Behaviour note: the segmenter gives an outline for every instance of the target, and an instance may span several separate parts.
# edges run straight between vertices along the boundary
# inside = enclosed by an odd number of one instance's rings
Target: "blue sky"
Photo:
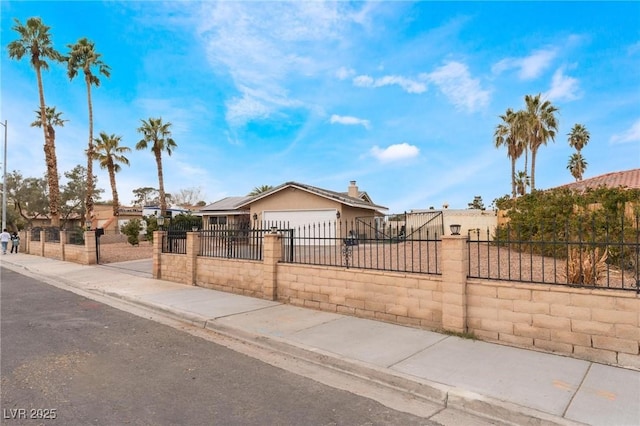
[[[91,39],[112,71],[93,92],[95,136],[101,131],[122,136],[122,144],[133,149],[128,155],[131,164],[116,176],[121,203],[133,201],[132,189],[157,185],[157,172],[151,151],[135,151],[141,118],[160,117],[173,124],[173,136],[179,146],[171,157],[163,157],[166,192],[199,187],[205,202],[249,193],[254,187],[294,181],[344,192],[351,180],[392,213],[448,205],[462,209],[479,194],[487,207],[495,198],[510,193],[510,163],[504,149],[494,149],[493,132],[506,108],[523,109],[525,95],[539,93],[559,108],[559,130],[555,142],[541,148],[537,157],[536,188],[546,189],[574,181],[566,167],[572,151],[566,137],[576,122],[585,125],[592,137],[582,152],[588,163],[585,178],[640,166],[640,2],[241,2],[75,1],[61,2],[1,1],[1,121],[8,120],[8,171],[19,170],[26,176],[44,176],[43,131],[30,127],[38,101],[35,74],[26,60],[9,60],[6,45],[18,36],[11,28],[14,20],[38,16],[50,27],[55,47],[63,53],[82,36]],[[81,76],[69,82],[64,66],[53,64],[43,75],[46,103],[62,112],[67,124],[57,130],[57,150],[60,173],[85,164],[88,124],[85,86]],[[102,199],[112,198],[107,173],[95,166],[99,186],[106,190]]]

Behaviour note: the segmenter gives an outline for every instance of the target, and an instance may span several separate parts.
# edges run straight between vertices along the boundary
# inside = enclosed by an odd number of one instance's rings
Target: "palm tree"
[[[543,101],[540,94],[535,96],[529,95],[525,95],[525,102],[526,108],[524,114],[524,118],[528,136],[528,146],[531,151],[531,191],[535,190],[535,165],[537,151],[541,145],[546,145],[548,140],[555,141],[555,134],[558,128],[558,122],[554,114],[559,110],[547,100]]]
[[[516,161],[522,154],[525,148],[521,134],[521,129],[519,115],[509,107],[504,114],[498,117],[503,121],[496,128],[494,133],[495,141],[495,147],[498,148],[505,145],[507,149],[507,155],[511,160],[511,176],[512,198],[516,198],[516,172],[515,174]]]
[[[525,195],[527,186],[530,186],[530,180],[525,171],[519,171],[517,174],[515,179],[516,183],[517,191],[518,195]]]
[[[567,165],[567,168],[570,172],[573,177],[578,181],[582,180],[582,177],[586,168],[588,164],[580,152],[572,154]]]
[[[49,66],[46,60],[63,61],[62,55],[54,49],[49,32],[50,27],[46,26],[39,17],[27,18],[26,25],[22,24],[18,19],[14,19],[15,24],[12,29],[20,35],[20,39],[9,42],[8,49],[10,58],[20,60],[25,56],[29,56],[31,65],[36,71],[40,108],[40,117],[47,117],[47,113],[42,80],[41,70],[48,70]],[[45,140],[44,149],[47,171],[47,179],[49,190],[49,199],[51,222],[52,226],[59,226],[60,222],[59,212],[60,194],[57,166],[57,159],[55,151],[55,137],[50,132],[50,126],[42,125]]]
[[[580,124],[575,124],[568,135],[568,140],[569,146],[576,149],[579,153],[588,143],[590,139],[590,134],[584,125]]]
[[[108,136],[106,132],[101,132],[98,138],[94,139],[96,143],[93,155],[95,160],[97,160],[101,168],[108,170],[113,200],[113,216],[119,216],[119,200],[116,185],[115,173],[119,172],[121,168],[120,164],[129,165],[129,160],[123,154],[132,150],[124,146],[118,146],[122,138],[113,134]]]
[[[271,190],[274,187],[270,185],[260,185],[262,186],[257,186],[253,188],[253,190],[247,195],[249,196],[253,196],[258,195],[264,192]]]
[[[164,189],[162,161],[162,152],[166,151],[170,156],[177,145],[171,137],[171,133],[170,128],[172,124],[169,122],[163,123],[161,118],[150,118],[146,121],[141,119],[143,125],[136,130],[143,135],[143,139],[136,144],[136,149],[139,150],[147,149],[149,145],[155,157],[157,167],[159,184],[160,207],[161,215],[164,215],[167,207],[166,202],[166,197]]]
[[[45,149],[45,158],[47,166],[47,178],[48,182],[52,181],[51,177],[48,173],[55,173],[56,178],[52,180],[57,184],[59,181],[57,173],[57,161],[55,157],[55,131],[54,126],[63,127],[65,122],[68,121],[61,118],[62,112],[57,112],[55,107],[45,107],[45,113],[44,126],[40,110],[35,110],[36,118],[30,125],[33,127],[46,127],[48,136],[54,149]],[[52,226],[59,226],[60,214],[60,210],[58,210],[58,215],[57,224],[54,224],[53,215],[50,213],[52,220]],[[49,190],[49,208],[51,212],[51,190]],[[60,200],[55,204],[58,209],[60,209]],[[53,151],[53,159],[51,156]],[[49,165],[53,163],[51,167]]]
[[[91,93],[91,85],[100,86],[100,79],[93,73],[92,68],[97,67],[99,73],[110,78],[110,67],[101,61],[101,55],[95,51],[95,44],[86,38],[81,38],[76,44],[67,46],[70,50],[67,60],[67,75],[71,81],[77,75],[79,70],[83,71],[87,90],[87,94],[89,121],[89,133],[87,155],[87,187],[85,203],[86,207],[85,213],[87,221],[91,220],[91,216],[93,208],[93,197],[94,189],[93,172],[92,168],[94,155],[93,136],[93,113]]]

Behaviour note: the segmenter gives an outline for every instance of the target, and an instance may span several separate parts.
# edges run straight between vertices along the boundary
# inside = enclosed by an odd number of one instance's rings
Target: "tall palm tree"
[[[555,135],[558,128],[558,121],[554,114],[558,112],[558,108],[552,105],[550,101],[541,99],[541,94],[535,96],[529,95],[525,95],[525,119],[528,136],[528,145],[531,152],[531,191],[535,190],[535,167],[537,151],[541,145],[546,145],[549,139],[555,142]]]
[[[253,190],[247,195],[249,196],[253,196],[258,195],[264,192],[271,190],[274,187],[270,185],[260,185],[262,186],[257,186],[253,188]]]
[[[588,143],[590,139],[590,134],[584,125],[580,124],[575,124],[568,135],[568,140],[569,146],[576,149],[579,153]]]
[[[93,134],[93,113],[91,93],[91,85],[100,86],[100,79],[93,73],[92,69],[97,68],[98,73],[110,78],[110,67],[100,60],[101,54],[95,51],[95,44],[86,38],[80,38],[76,44],[66,46],[70,49],[67,59],[67,74],[70,80],[77,76],[79,70],[83,70],[87,91],[88,110],[89,120],[89,133],[87,155],[87,188],[85,200],[86,209],[85,212],[87,221],[90,221],[93,208],[93,197],[94,189],[93,172],[92,168],[94,155]]]
[[[498,148],[505,145],[507,149],[507,155],[511,161],[511,176],[512,198],[516,198],[516,173],[515,169],[517,160],[522,154],[525,148],[522,137],[519,116],[509,107],[504,114],[498,117],[503,121],[496,128],[494,133],[495,141],[495,147]]]
[[[12,29],[18,33],[20,38],[9,43],[8,48],[10,58],[20,60],[25,56],[29,56],[31,66],[35,69],[39,94],[40,112],[40,117],[46,117],[47,115],[41,71],[49,68],[47,59],[58,62],[63,60],[62,55],[54,49],[49,32],[50,27],[46,26],[39,17],[28,18],[24,26],[18,19],[14,19],[15,24]],[[42,125],[45,140],[44,149],[47,171],[47,179],[49,190],[49,199],[51,222],[52,226],[60,226],[59,212],[60,194],[57,166],[57,159],[55,151],[55,137],[50,132],[50,126]]]
[[[109,174],[110,183],[112,191],[113,203],[113,216],[119,216],[119,201],[116,184],[115,174],[121,170],[120,164],[129,165],[129,160],[123,154],[132,150],[127,147],[119,145],[122,138],[113,134],[109,136],[106,132],[101,132],[98,138],[94,139],[96,143],[93,155],[95,160],[97,160],[101,168],[107,170]]]
[[[170,156],[177,145],[171,137],[171,133],[170,128],[172,124],[169,122],[163,123],[161,118],[150,118],[147,120],[141,120],[142,126],[137,129],[138,132],[143,134],[143,138],[136,145],[137,150],[147,149],[149,146],[155,157],[157,168],[159,184],[160,205],[161,215],[165,215],[167,207],[166,202],[166,196],[164,188],[162,161],[162,152],[165,151]]]
[[[581,181],[585,170],[586,170],[588,164],[580,152],[572,154],[567,165],[567,169],[569,170],[571,174],[577,181]]]

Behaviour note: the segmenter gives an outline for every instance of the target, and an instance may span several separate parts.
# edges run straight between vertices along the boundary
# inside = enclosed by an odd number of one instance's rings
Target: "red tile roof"
[[[640,168],[625,171],[613,172],[587,179],[560,186],[559,188],[566,188],[577,191],[583,191],[588,188],[597,188],[603,186],[611,188],[616,188],[622,186],[632,189],[640,189]]]

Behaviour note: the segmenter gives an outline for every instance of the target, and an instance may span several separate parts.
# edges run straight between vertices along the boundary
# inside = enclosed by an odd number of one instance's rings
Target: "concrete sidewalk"
[[[640,371],[619,368],[561,356],[466,339],[413,328],[296,307],[279,303],[159,280],[151,279],[149,261],[136,261],[107,265],[86,266],[23,254],[0,256],[1,266],[48,281],[131,302],[231,337],[268,346],[317,363],[330,363],[332,367],[377,381],[446,406],[460,409],[511,424],[553,424],[640,425]]]

